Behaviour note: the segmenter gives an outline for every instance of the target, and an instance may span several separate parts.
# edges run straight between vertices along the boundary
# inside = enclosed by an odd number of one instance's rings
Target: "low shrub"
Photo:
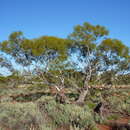
[[[50,121],[51,118],[51,123],[55,125],[56,126],[61,126],[65,124],[68,125],[81,128],[85,128],[85,127],[89,129],[94,129],[96,125],[95,124],[93,117],[89,108],[88,106],[87,108],[87,105],[83,107],[78,106],[75,104],[65,104],[55,103],[57,102],[50,97],[45,97],[41,100],[44,102],[38,101],[38,102],[40,109],[44,115],[45,118],[47,114],[47,119],[45,119]]]
[[[14,100],[10,97],[8,96],[7,96],[1,96],[0,99],[1,104],[3,102],[9,102]]]
[[[116,111],[114,112],[118,112],[121,113],[119,112],[126,114],[130,114],[130,103],[129,105],[130,100],[129,97],[124,100],[118,97],[115,96],[111,97],[113,96],[109,97],[108,99],[110,106],[111,110]]]
[[[31,127],[36,128],[36,130],[40,129],[39,128],[39,123],[38,125],[39,121],[38,123],[40,113],[37,110],[37,108],[35,104],[33,103],[11,103],[7,102],[9,103],[1,103],[0,106],[0,124],[3,128],[7,128],[13,130],[26,130],[30,128]]]

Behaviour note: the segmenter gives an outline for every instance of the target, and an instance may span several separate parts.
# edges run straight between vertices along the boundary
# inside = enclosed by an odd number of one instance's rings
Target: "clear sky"
[[[20,30],[24,32],[25,36],[29,38],[35,38],[44,35],[49,35],[61,37],[67,37],[68,34],[72,32],[73,27],[78,24],[81,24],[86,21],[91,23],[92,24],[99,24],[105,26],[109,29],[111,38],[117,38],[123,41],[126,45],[130,47],[130,0],[0,0],[0,41],[6,40],[11,32]]]

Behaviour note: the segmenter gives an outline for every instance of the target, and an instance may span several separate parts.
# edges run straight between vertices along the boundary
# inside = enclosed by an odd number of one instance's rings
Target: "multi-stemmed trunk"
[[[76,102],[79,104],[83,104],[85,100],[86,96],[87,95],[89,90],[88,91],[89,87],[87,78],[86,76],[83,82],[83,87],[80,93],[78,100]]]
[[[88,89],[85,90],[85,88],[80,94],[78,100],[76,102],[79,104],[83,104],[86,96],[88,92]]]

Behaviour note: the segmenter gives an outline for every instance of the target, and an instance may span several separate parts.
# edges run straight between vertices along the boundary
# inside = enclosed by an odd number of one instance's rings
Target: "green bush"
[[[108,98],[110,105],[112,110],[117,112],[121,112],[127,114],[125,113],[130,114],[130,103],[129,105],[130,100],[128,96],[128,98],[124,100],[118,97],[114,96],[112,98],[112,96]]]
[[[45,115],[47,114],[48,119],[51,119],[51,123],[55,125],[56,126],[60,126],[65,125],[63,124],[75,126],[81,128],[85,128],[85,127],[89,129],[95,128],[95,123],[92,115],[90,109],[86,106],[82,107],[78,106],[75,104],[61,104],[54,102],[56,101],[51,99],[53,98],[47,97],[43,99],[42,98],[43,104],[40,108],[44,114]],[[37,102],[40,103],[42,102]],[[42,106],[42,110],[41,108]]]
[[[21,103],[23,104],[19,103],[11,103],[7,102],[9,103],[1,103],[0,106],[0,125],[4,128],[8,128],[14,130],[26,130],[30,128],[31,127],[37,127],[37,130],[39,129],[39,123],[38,125],[39,121],[38,123],[40,113],[39,113],[35,104],[33,103]]]
[[[114,115],[110,115],[106,118],[109,120],[115,120],[119,119],[119,115],[116,115],[112,114]]]
[[[9,102],[14,100],[10,97],[8,96],[3,96],[0,98],[0,102]]]

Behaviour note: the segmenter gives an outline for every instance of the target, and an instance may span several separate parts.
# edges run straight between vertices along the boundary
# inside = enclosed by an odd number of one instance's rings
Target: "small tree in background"
[[[114,85],[112,84],[117,84],[117,81],[118,75],[122,74],[124,75],[128,73],[129,73],[130,68],[130,64],[129,60],[130,60],[129,52],[129,48],[123,44],[120,40],[115,39],[111,39],[110,38],[103,40],[99,47],[100,53],[101,54],[100,57],[102,64],[103,68],[102,66],[102,79],[106,79],[107,81],[103,83],[108,84]]]

